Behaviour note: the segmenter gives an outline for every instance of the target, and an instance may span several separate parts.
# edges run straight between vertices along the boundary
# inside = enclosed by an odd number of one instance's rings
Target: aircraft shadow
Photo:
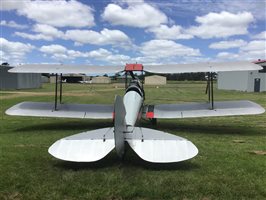
[[[172,132],[184,132],[202,134],[208,134],[231,135],[243,135],[248,136],[261,135],[262,131],[256,127],[246,126],[229,125],[223,124],[224,125],[210,124],[204,124],[200,123],[187,124],[181,123],[177,121],[175,122],[171,121],[171,122],[164,121],[162,122],[158,122],[156,126],[148,122],[143,122],[137,126],[148,128],[159,130],[171,133]],[[74,134],[86,131],[109,127],[113,127],[113,123],[110,119],[109,121],[105,120],[89,121],[91,120],[63,121],[56,121],[54,122],[50,122],[43,124],[38,124],[16,129],[16,131],[21,132],[36,132],[36,130],[62,131],[76,130],[78,132],[74,133]]]
[[[247,126],[227,125],[226,124],[222,125],[213,124],[213,125],[197,123],[191,124],[184,124],[176,122],[166,122],[164,121],[155,125],[147,124],[149,123],[142,124],[142,127],[144,127],[163,131],[171,133],[172,132],[183,132],[190,133],[205,134],[209,134],[230,135],[243,135],[247,136],[262,135],[263,133],[264,132],[254,126],[253,127]]]
[[[16,129],[16,131],[25,132],[36,132],[36,130],[41,130],[58,131],[62,131],[66,130],[67,131],[71,130],[88,131],[103,128],[109,127],[113,127],[113,125],[112,121],[104,121],[98,120],[97,122],[84,120],[82,121],[70,121],[64,122],[60,121],[50,122],[43,124],[38,124],[25,127]]]

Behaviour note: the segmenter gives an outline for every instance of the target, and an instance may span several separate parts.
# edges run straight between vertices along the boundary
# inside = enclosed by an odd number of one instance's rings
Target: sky
[[[207,62],[232,61],[245,60],[252,61],[260,59],[266,59],[266,0],[171,0],[115,0],[111,1],[105,0],[50,0],[46,1],[36,0],[0,0],[1,15],[0,62],[7,62],[13,65],[25,63],[55,63],[101,65],[123,65],[127,63],[160,64]]]

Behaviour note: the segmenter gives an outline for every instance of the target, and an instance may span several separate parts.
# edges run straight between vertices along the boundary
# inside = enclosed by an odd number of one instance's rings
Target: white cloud
[[[255,20],[252,14],[248,12],[243,12],[235,14],[224,11],[220,13],[212,13],[212,12],[206,15],[198,17],[196,17],[196,21],[201,25],[197,26],[193,26],[191,27],[187,30],[188,33],[204,39],[213,38],[219,38],[223,37],[224,38],[235,35],[240,35],[247,34],[248,32],[248,25]]]
[[[113,0],[114,3],[121,5],[127,5],[139,3],[144,3],[144,0]]]
[[[101,48],[100,49],[91,51],[87,53],[88,57],[89,57],[96,60],[114,64],[125,64],[126,62],[130,62],[131,58],[129,56],[121,54],[115,54],[108,50]]]
[[[83,57],[87,57],[88,55],[89,54],[85,53],[79,51],[71,50],[67,50],[67,56],[68,54],[70,58],[76,58]]]
[[[0,38],[1,50],[1,62],[4,61],[6,61],[10,63],[18,63],[22,61],[25,57],[27,53],[31,52],[34,48],[35,47],[30,44],[26,44],[19,42],[15,42],[9,41],[4,38]]]
[[[27,16],[27,18],[42,24],[46,24],[57,27],[90,27],[94,25],[93,9],[87,5],[81,3],[75,0],[65,1],[67,0],[47,1],[38,0],[34,1],[10,1],[2,0],[1,2],[3,10],[16,10],[19,15]]]
[[[114,54],[116,55],[111,55],[106,58],[108,62],[110,62],[114,64],[124,64],[128,62],[130,62],[131,58],[129,56],[120,54]]]
[[[225,11],[233,13],[242,12],[244,11],[252,13],[255,18],[259,20],[265,20],[265,0],[223,0],[216,1],[212,0],[196,0],[192,1],[184,0],[174,0],[170,1],[150,1],[157,6],[166,13],[172,16],[178,16],[186,18],[196,13],[199,15],[204,15],[210,12],[217,12]]]
[[[115,4],[108,4],[104,11],[102,15],[102,18],[107,21],[114,25],[120,25],[136,27],[141,28],[152,27],[157,26],[163,23],[167,23],[168,21],[167,16],[158,9],[157,8],[150,5],[141,1],[139,2],[130,1],[126,1],[128,5],[125,9],[120,6]]]
[[[239,60],[240,56],[239,54],[228,52],[220,52],[217,54],[217,58],[224,60]]]
[[[153,56],[159,58],[173,57],[188,56],[198,56],[201,54],[200,53],[199,49],[194,49],[187,46],[185,46],[170,40],[150,40],[152,41],[144,42],[141,46],[140,52],[144,55],[147,56]]]
[[[52,41],[53,39],[53,37],[44,35],[42,34],[31,34],[23,32],[15,32],[14,34],[23,38],[29,39],[32,40],[43,40]]]
[[[57,44],[54,44],[50,45],[46,45],[42,46],[39,50],[40,51],[45,54],[43,55],[46,56],[48,55],[52,57],[50,58],[56,59],[54,60],[61,61],[67,59],[74,59],[77,54],[77,52],[69,50],[65,47],[61,45]],[[76,57],[78,57],[77,55]]]
[[[87,52],[83,52],[74,50],[67,49],[67,48],[61,45],[55,44],[51,45],[43,46],[39,49],[45,56],[49,55],[52,58],[58,61],[61,61],[66,59],[70,60],[74,60],[76,58],[89,58],[95,60],[107,62],[107,63],[118,64],[127,63],[125,62],[130,61],[130,57],[126,55],[120,54],[115,54],[108,50],[102,48],[95,50]]]
[[[109,51],[105,49],[101,48],[100,49],[91,51],[88,53],[88,56],[95,59],[103,59],[107,57],[108,56],[112,55],[113,54]]]
[[[9,60],[8,54],[7,56],[6,53],[4,51],[0,50],[0,65],[2,63],[9,62],[9,64],[11,64]]]
[[[142,43],[138,49],[141,55],[136,57],[131,57],[130,61],[135,63],[136,62],[144,64],[155,64],[176,63],[180,63],[185,62],[189,59],[191,63],[191,60],[195,59],[200,60],[204,59],[201,54],[199,49],[195,49],[175,42],[171,40],[152,40]]]
[[[1,26],[5,26],[18,29],[25,29],[29,27],[26,25],[19,24],[14,21],[11,21],[1,20],[0,24]]]
[[[15,32],[15,35],[28,39],[33,40],[44,40],[51,41],[55,39],[56,38],[64,38],[64,33],[56,28],[49,25],[43,24],[35,24],[32,29],[32,31],[37,33],[38,34],[33,34],[22,32]]]
[[[65,36],[63,35],[65,34],[61,31],[60,31],[56,28],[52,26],[45,24],[35,24],[33,28],[33,31],[39,33],[44,34],[42,35],[50,36],[54,38],[57,38]]]
[[[77,43],[82,44],[88,44],[100,45],[104,45],[113,44],[111,45],[119,44],[128,43],[131,41],[130,40],[126,34],[119,30],[110,30],[105,28],[100,32],[98,32],[90,30],[70,30],[66,31],[65,35],[65,39],[69,39],[72,40]]]
[[[253,36],[254,39],[261,39],[264,40],[262,39],[266,40],[266,31],[262,31],[262,32]]]
[[[209,45],[209,48],[216,49],[223,49],[236,48],[241,47],[247,44],[248,43],[243,40],[239,39],[238,40],[234,40],[224,41],[216,42]]]
[[[153,56],[138,56],[140,57],[135,57],[131,59],[133,64],[134,62],[135,64],[135,62],[143,64],[143,65],[148,64],[163,64],[158,60],[159,59]]]
[[[1,10],[7,11],[14,10],[24,7],[24,6],[26,3],[30,3],[30,1],[28,0],[0,0],[0,10]]]
[[[244,60],[242,59],[249,60],[259,60],[257,59],[265,60],[266,58],[266,51],[264,50],[265,51],[261,51],[257,50],[259,51],[250,51],[242,52],[240,55],[241,59],[239,60]]]
[[[48,54],[63,54],[67,52],[67,50],[64,46],[56,44],[51,45],[43,46],[40,49],[41,52]]]
[[[224,60],[253,60],[262,59],[266,59],[266,45],[264,40],[253,40],[255,41],[250,41],[247,45],[240,47],[239,51],[238,53],[226,52],[221,52],[217,54],[217,58]]]
[[[185,39],[189,39],[193,38],[193,35],[188,34],[184,33],[184,31],[182,27],[177,25],[173,25],[172,27],[168,27],[167,25],[159,25],[161,26],[149,28],[147,31],[147,32],[151,32],[154,33],[156,38],[159,39],[168,39],[172,40]]]
[[[253,40],[255,41],[250,41],[247,45],[242,47],[241,50],[244,51],[255,51],[259,50],[259,51],[261,50],[263,51],[264,50],[265,52],[266,48],[266,44],[264,40]]]

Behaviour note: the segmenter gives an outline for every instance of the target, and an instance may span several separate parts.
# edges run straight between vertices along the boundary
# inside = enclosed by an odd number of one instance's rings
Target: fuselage
[[[131,81],[130,84],[126,90],[123,100],[126,112],[125,121],[126,124],[129,128],[129,126],[134,127],[136,123],[139,118],[141,109],[143,104],[144,96],[144,91],[143,91],[141,83],[137,79]]]

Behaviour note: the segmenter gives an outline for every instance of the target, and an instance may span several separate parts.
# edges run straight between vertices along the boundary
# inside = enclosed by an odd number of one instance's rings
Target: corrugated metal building
[[[166,77],[157,75],[151,75],[153,76],[149,76],[145,77],[145,85],[165,85],[167,82]]]
[[[0,65],[0,88],[1,90],[10,89],[21,89],[40,88],[41,86],[41,74],[37,74],[23,73],[19,74],[15,73],[9,73],[8,70],[13,68],[5,65]]]
[[[232,72],[219,72],[218,75],[218,89],[233,90],[243,91],[252,92],[261,92],[266,91],[266,60],[259,60],[254,62],[255,63],[261,65],[263,68],[263,70],[256,71],[252,71]]]

